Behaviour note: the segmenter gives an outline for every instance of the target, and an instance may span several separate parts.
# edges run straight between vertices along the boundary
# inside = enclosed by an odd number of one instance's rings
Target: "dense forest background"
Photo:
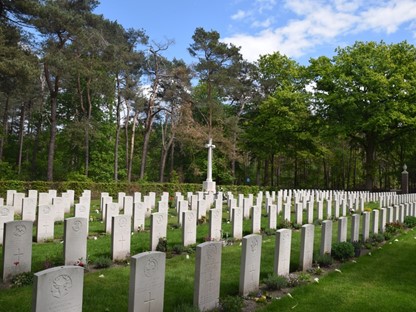
[[[93,12],[100,1],[88,0],[0,0],[0,179],[63,181],[183,182],[200,183],[206,178],[207,156],[206,143],[210,137],[215,145],[213,175],[218,184],[253,184],[276,188],[304,188],[384,190],[398,188],[403,164],[408,164],[411,183],[416,180],[416,48],[406,42],[387,44],[383,42],[357,42],[352,46],[337,49],[333,58],[324,56],[311,60],[306,67],[278,52],[260,57],[257,62],[251,63],[243,60],[239,47],[223,43],[218,32],[197,28],[190,39],[189,52],[195,61],[190,65],[179,59],[166,59],[163,54],[174,42],[156,42],[147,36],[145,29],[125,29],[119,24]]]

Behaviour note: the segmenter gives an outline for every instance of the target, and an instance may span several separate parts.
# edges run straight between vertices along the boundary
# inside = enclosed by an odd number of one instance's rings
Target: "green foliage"
[[[301,272],[297,273],[299,274],[291,274],[289,277],[288,282],[288,286],[291,287],[295,287],[306,284],[306,283],[310,282],[310,279],[311,277],[309,273]]]
[[[385,241],[385,237],[383,233],[379,233],[375,234],[374,233],[370,235],[370,241],[376,244],[383,243],[381,242]]]
[[[243,300],[241,297],[237,296],[227,296],[223,298],[220,298],[220,311],[227,312],[241,312],[243,307]]]
[[[14,288],[33,285],[34,275],[32,272],[25,272],[14,276],[11,281],[11,287]]]
[[[408,228],[412,228],[416,226],[416,217],[412,216],[408,216],[404,217],[404,222],[403,222],[406,227]]]
[[[101,256],[96,259],[95,259],[94,263],[94,267],[97,269],[109,268],[112,264],[112,261],[110,257],[106,256]]]
[[[332,256],[328,253],[324,253],[323,255],[319,254],[316,254],[314,258],[315,258],[314,261],[321,267],[329,267],[333,264],[333,260]]]
[[[385,229],[385,233],[389,234],[393,236],[394,236],[402,232],[404,226],[403,225],[403,224],[398,221],[394,221],[396,222],[391,222],[386,224]]]
[[[337,242],[332,245],[332,249],[331,254],[334,259],[341,261],[345,261],[353,257],[355,253],[354,250],[354,246],[352,243],[348,242]]]
[[[185,250],[184,246],[180,244],[177,244],[172,247],[172,252],[176,254],[181,254]]]
[[[159,239],[158,243],[156,247],[156,251],[165,252],[167,251],[167,240],[168,239],[160,237],[162,238],[159,238]]]
[[[182,303],[174,308],[173,312],[200,312],[200,310],[196,307],[191,304]]]
[[[280,276],[273,274],[268,274],[267,278],[263,279],[262,283],[263,282],[268,290],[279,290],[287,286],[288,285],[288,281],[287,280],[284,276]]]

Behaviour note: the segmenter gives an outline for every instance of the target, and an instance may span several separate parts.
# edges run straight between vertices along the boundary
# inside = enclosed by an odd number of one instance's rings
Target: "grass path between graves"
[[[290,296],[286,295],[279,300],[275,300],[267,307],[256,309],[256,311],[324,311],[351,312],[356,311],[407,312],[416,311],[416,231],[411,230],[392,241],[388,242],[379,249],[372,251],[370,255],[363,256],[355,260],[344,264],[340,267],[341,273],[334,271],[319,280],[319,283],[312,283],[292,290]]]

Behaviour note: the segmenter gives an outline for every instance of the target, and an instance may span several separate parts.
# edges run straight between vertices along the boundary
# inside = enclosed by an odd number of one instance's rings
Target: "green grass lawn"
[[[306,311],[363,311],[414,311],[416,303],[413,299],[416,289],[416,270],[412,266],[416,255],[415,240],[412,231],[399,237],[399,241],[384,245],[382,249],[373,251],[371,256],[366,256],[358,259],[356,264],[350,263],[342,265],[342,274],[335,272],[322,278],[320,283],[300,287],[292,291],[293,299],[286,297],[272,303],[263,311],[281,311],[302,309]],[[110,236],[104,233],[104,227],[95,211],[98,207],[98,202],[94,201],[91,211],[94,221],[90,222],[90,238],[88,242],[88,257],[90,270],[85,274],[83,311],[127,311],[129,279],[130,269],[128,263],[120,263],[107,269],[93,270],[95,261],[102,256],[110,257]],[[182,303],[191,305],[193,300],[195,255],[192,248],[180,255],[172,255],[173,247],[181,244],[182,236],[181,229],[176,228],[177,219],[174,209],[170,209],[167,238],[168,246],[168,258],[166,264],[165,301],[165,311],[175,311],[176,307]],[[222,249],[221,297],[238,294],[241,250],[239,241]],[[46,243],[33,243],[32,271],[37,272],[49,265],[57,266],[63,264],[63,243],[62,245],[63,223],[55,225],[55,241]],[[0,284],[0,311],[31,311],[32,287],[6,288]],[[261,280],[273,271],[275,236],[263,236],[261,267]],[[150,224],[146,224],[146,231],[134,234],[131,239],[131,255],[149,250],[150,235],[148,229]],[[297,270],[299,263],[300,231],[293,231],[291,257],[291,271]],[[202,243],[208,235],[208,224],[198,225],[197,243]],[[320,239],[320,226],[315,226],[315,250],[319,251]],[[223,222],[223,232],[231,234],[231,223]],[[251,226],[248,220],[244,222],[245,235],[249,233]],[[334,222],[333,241],[336,241],[338,223]],[[262,217],[262,227],[266,227],[267,218]],[[228,214],[224,212],[224,222]],[[264,307],[259,304],[259,309]]]

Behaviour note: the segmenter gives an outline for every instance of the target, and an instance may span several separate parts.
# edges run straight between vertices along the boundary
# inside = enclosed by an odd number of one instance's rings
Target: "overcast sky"
[[[116,20],[126,28],[144,29],[151,40],[161,43],[171,40],[176,41],[164,55],[170,59],[174,57],[183,59],[188,63],[193,61],[187,50],[192,41],[192,36],[197,27],[203,27],[206,31],[215,30],[219,32],[223,41],[240,47],[244,58],[253,62],[261,55],[268,54],[278,51],[305,65],[309,59],[325,55],[329,57],[333,56],[335,48],[351,45],[356,41],[384,41],[389,44],[406,40],[412,44],[416,44],[416,0],[152,0],[100,0],[101,4],[94,12],[112,20]]]

